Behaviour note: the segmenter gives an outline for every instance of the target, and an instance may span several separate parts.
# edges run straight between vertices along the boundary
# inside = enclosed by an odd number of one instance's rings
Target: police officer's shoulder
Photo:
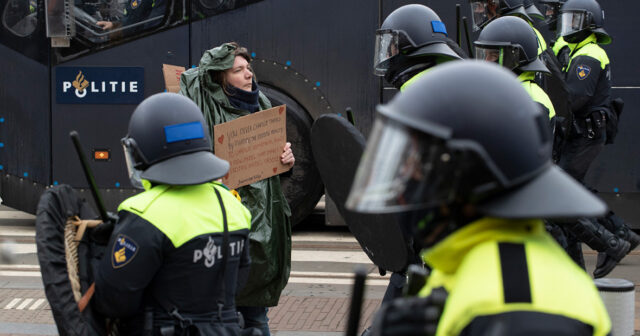
[[[581,48],[572,55],[572,59],[574,60],[580,57],[591,58],[597,60],[600,64],[603,69],[610,62],[607,54],[605,50],[599,45],[595,43],[589,43]]]
[[[157,185],[146,191],[131,197],[122,202],[118,207],[118,211],[126,210],[137,214],[141,214],[145,212],[152,203],[161,195],[168,190],[169,190],[170,186],[166,185]]]

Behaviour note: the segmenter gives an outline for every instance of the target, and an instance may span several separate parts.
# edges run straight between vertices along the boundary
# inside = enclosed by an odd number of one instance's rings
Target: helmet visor
[[[358,212],[371,213],[382,213],[399,212],[426,208],[447,201],[455,194],[456,170],[451,167],[451,155],[447,152],[444,140],[411,129],[395,121],[380,116],[376,121],[357,171],[346,205],[348,209]]]
[[[128,174],[131,184],[135,188],[140,189],[144,189],[141,177],[142,171],[135,168],[136,164],[135,155],[135,148],[134,150],[135,143],[129,138],[123,138],[121,141],[125,158]]]
[[[560,14],[561,21],[560,36],[565,36],[582,30],[587,28],[588,22],[587,17],[587,12],[564,12]]]
[[[472,24],[473,31],[477,31],[479,30],[490,21],[497,16],[499,6],[499,0],[470,0]]]
[[[514,46],[476,46],[476,51],[475,55],[477,60],[483,60],[496,63],[506,68],[511,70],[515,69],[520,66],[520,58],[521,48]]]
[[[396,31],[388,30],[378,30],[376,34],[375,51],[373,65],[374,63],[374,74],[378,76],[384,76],[389,67],[390,59],[399,53],[399,36]]]

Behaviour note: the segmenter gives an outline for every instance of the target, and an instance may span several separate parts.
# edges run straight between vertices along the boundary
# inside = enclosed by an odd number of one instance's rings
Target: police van
[[[381,22],[392,10],[411,2],[396,0],[335,0],[313,1],[273,0],[0,0],[0,195],[6,205],[34,214],[41,193],[51,185],[69,184],[90,199],[88,186],[69,137],[70,130],[78,130],[107,209],[115,209],[119,202],[137,192],[129,183],[119,140],[127,133],[128,120],[136,105],[146,97],[165,90],[162,70],[163,64],[191,67],[196,66],[204,51],[225,42],[235,41],[248,48],[254,60],[252,65],[262,90],[276,105],[287,104],[287,138],[293,145],[296,163],[291,172],[281,176],[282,184],[293,211],[293,222],[298,223],[311,213],[325,190],[310,149],[310,128],[315,119],[324,114],[343,114],[349,106],[355,113],[356,127],[366,136],[372,125],[376,105],[389,99],[397,92],[372,74],[375,33]],[[640,2],[631,0],[601,1],[606,14],[606,28],[615,41],[606,48],[612,63],[613,97],[622,97],[626,103],[616,144],[606,147],[591,169],[587,180],[620,216],[634,223],[640,223],[640,212],[634,210],[640,200],[640,139],[633,127],[640,123],[640,115],[634,112],[640,107],[640,86],[634,52],[640,41],[631,15],[640,12]],[[445,22],[451,38],[464,36],[456,27],[456,3],[448,1],[417,1],[433,8]],[[469,4],[461,4],[461,15],[470,16]],[[467,40],[462,37],[462,48],[466,49]]]

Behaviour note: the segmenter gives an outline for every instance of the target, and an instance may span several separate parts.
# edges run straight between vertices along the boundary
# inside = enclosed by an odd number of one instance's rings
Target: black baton
[[[360,320],[363,301],[365,285],[365,281],[367,272],[364,267],[361,266],[356,268],[354,272],[355,276],[352,297],[347,328],[346,336],[357,336],[358,328]]]
[[[100,195],[93,175],[85,156],[80,142],[78,133],[74,130],[69,133],[77,153],[83,169],[85,176],[89,184],[90,188],[101,218],[104,222],[108,222],[109,218]]]

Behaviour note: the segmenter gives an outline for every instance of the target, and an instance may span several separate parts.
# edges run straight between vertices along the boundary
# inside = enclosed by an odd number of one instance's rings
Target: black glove
[[[108,221],[102,223],[91,230],[91,239],[97,244],[106,246],[108,243],[112,232],[114,228],[115,224],[118,220],[118,215],[107,211]]]
[[[379,310],[374,319],[372,327],[372,335],[377,336],[393,336],[397,335],[418,336],[425,336],[435,335],[440,317],[448,294],[444,288],[437,288],[426,298],[415,297],[401,298],[396,299],[385,305]]]

